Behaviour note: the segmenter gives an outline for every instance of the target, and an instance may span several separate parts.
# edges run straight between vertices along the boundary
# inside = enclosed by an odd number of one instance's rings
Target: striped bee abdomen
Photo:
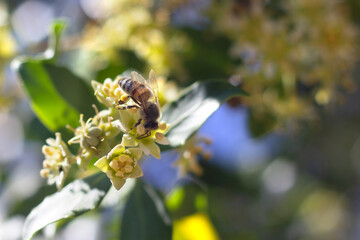
[[[118,83],[125,93],[139,101],[139,102],[144,103],[152,96],[152,94],[148,88],[142,83],[135,81],[129,78],[121,78]]]

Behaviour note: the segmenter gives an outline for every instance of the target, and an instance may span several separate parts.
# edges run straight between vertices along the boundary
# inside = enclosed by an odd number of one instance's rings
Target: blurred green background
[[[359,44],[360,2],[356,0],[279,0],[273,1],[251,0],[133,0],[8,0],[0,3],[0,239],[20,239],[22,226],[27,215],[47,194],[55,192],[55,187],[46,186],[39,174],[43,158],[41,148],[46,138],[54,136],[46,129],[31,110],[28,98],[14,69],[14,59],[21,56],[40,56],[48,48],[50,25],[56,19],[65,19],[68,25],[61,39],[55,68],[46,69],[57,79],[55,84],[60,94],[71,100],[74,107],[89,117],[94,113],[85,109],[96,101],[83,88],[90,87],[90,80],[104,81],[132,68],[146,75],[153,68],[160,77],[161,104],[174,100],[179,90],[196,81],[215,79],[226,81],[245,90],[250,96],[231,99],[214,113],[201,128],[195,138],[179,152],[164,152],[160,160],[148,158],[143,161],[144,180],[165,194],[168,206],[174,221],[173,239],[230,239],[360,239],[360,187],[359,183],[360,139]],[[55,239],[116,239],[122,206],[110,205],[95,212],[88,213],[72,221],[61,224]],[[49,226],[35,239],[49,239],[53,234],[53,229]],[[75,86],[72,81],[75,77],[83,81],[83,85]],[[211,139],[211,144],[204,144],[199,138]]]

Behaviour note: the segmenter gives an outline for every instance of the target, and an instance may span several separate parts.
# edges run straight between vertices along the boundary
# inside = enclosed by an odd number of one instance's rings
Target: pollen
[[[119,165],[120,165],[118,161],[116,160],[112,160],[109,165],[113,170],[117,171],[121,168],[120,167]]]
[[[163,121],[162,120],[159,124],[159,129],[161,130],[165,130],[167,126],[165,122]]]
[[[133,167],[130,165],[126,165],[124,168],[125,173],[131,173],[133,171]]]
[[[127,162],[132,163],[133,162],[132,158],[127,155],[122,155],[118,157],[118,159],[119,161],[124,163]]]
[[[109,166],[115,171],[115,175],[119,177],[124,177],[124,174],[127,174],[132,172],[133,171],[133,167],[132,165],[134,161],[130,156],[126,155],[122,155],[115,157],[109,164]]]
[[[156,132],[155,135],[156,139],[160,141],[163,139],[164,139],[164,134],[160,133],[161,132]]]
[[[127,101],[129,97],[126,95],[122,95],[120,99],[121,101],[126,102]],[[119,88],[119,90],[120,90],[120,89]]]

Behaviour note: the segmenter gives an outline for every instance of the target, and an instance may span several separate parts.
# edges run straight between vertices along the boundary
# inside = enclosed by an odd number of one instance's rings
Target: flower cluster
[[[40,172],[40,175],[44,178],[48,178],[48,183],[52,184],[55,182],[58,189],[61,189],[70,170],[71,165],[75,162],[75,156],[71,154],[67,146],[63,141],[60,133],[56,133],[56,139],[50,138],[46,140],[47,144],[42,147],[42,151],[46,159],[43,162],[43,168]]]
[[[339,89],[350,90],[354,89],[355,84],[351,79],[352,70],[356,61],[354,53],[357,48],[357,42],[358,31],[351,23],[342,10],[341,2],[334,0],[320,0],[315,2],[310,0],[295,0],[295,1],[279,3],[279,9],[284,9],[284,14],[278,17],[273,17],[274,13],[268,10],[261,0],[242,5],[236,1],[231,4],[217,4],[220,13],[214,26],[215,30],[227,36],[233,40],[230,54],[233,59],[241,60],[242,63],[238,65],[233,74],[239,79],[244,89],[251,93],[251,97],[242,99],[251,108],[254,118],[267,119],[276,118],[279,124],[295,123],[299,120],[311,120],[317,117],[315,104],[321,106],[341,101]]]
[[[41,171],[41,176],[45,178],[49,178],[49,183],[56,181],[58,189],[61,189],[72,164],[77,163],[82,170],[86,170],[91,161],[98,159],[94,165],[107,174],[114,187],[118,190],[123,186],[127,178],[137,178],[142,176],[142,172],[138,163],[144,152],[147,156],[150,154],[157,158],[160,158],[160,149],[157,144],[169,144],[168,139],[164,136],[169,126],[164,122],[160,122],[157,129],[151,131],[147,137],[139,138],[145,133],[144,120],[135,126],[141,117],[138,109],[142,107],[130,109],[126,108],[126,105],[133,105],[132,99],[127,97],[118,84],[119,76],[114,80],[106,79],[103,84],[92,80],[92,85],[98,100],[108,108],[99,112],[95,106],[96,115],[84,122],[83,115],[80,115],[80,126],[75,129],[70,128],[74,133],[74,137],[69,140],[67,144],[79,144],[78,155],[72,155],[67,146],[62,140],[60,133],[56,133],[56,140],[52,139],[47,140],[48,146],[43,146],[43,152],[45,156],[44,167]],[[132,72],[132,77],[135,81],[142,76],[136,72]],[[118,106],[119,99],[126,99],[125,106]],[[151,69],[149,77],[156,78],[155,74]]]
[[[84,41],[86,48],[97,53],[100,59],[105,62],[126,62],[126,56],[121,51],[131,51],[149,66],[156,67],[162,74],[175,76],[179,81],[186,81],[197,72],[187,66],[187,62],[196,62],[186,53],[201,51],[197,43],[206,43],[209,39],[218,37],[229,41],[229,47],[219,49],[229,64],[218,66],[224,76],[229,75],[231,80],[238,79],[246,91],[252,95],[240,101],[251,108],[252,119],[269,122],[265,125],[292,125],[300,121],[310,121],[316,119],[318,107],[341,102],[343,89],[349,91],[356,89],[351,74],[357,60],[354,53],[357,49],[358,30],[347,17],[346,5],[345,1],[325,0],[314,1],[310,0],[279,1],[273,4],[266,4],[262,1],[207,1],[181,0],[177,1],[124,0],[120,1],[110,1],[99,5],[99,9],[107,13],[106,17],[96,19],[97,23],[86,28]],[[193,36],[181,27],[187,25],[196,29],[201,34]],[[184,49],[180,53],[177,49]],[[190,13],[191,17],[184,13]]]
[[[107,155],[99,159],[95,164],[100,170],[107,174],[112,183],[114,187],[118,190],[124,185],[127,178],[137,178],[142,176],[143,174],[138,162],[142,154],[141,148],[125,148],[123,145],[119,144],[112,149]]]
[[[204,144],[209,145],[212,143],[211,139],[206,138],[202,137],[198,137],[198,135],[195,135],[189,139],[184,146],[179,149],[179,159],[175,162],[175,166],[179,167],[180,172],[180,176],[183,176],[189,173],[192,173],[199,176],[202,175],[203,171],[198,161],[198,157],[201,156],[205,160],[209,160],[211,157],[211,153],[204,150],[200,144]]]
[[[119,49],[124,49],[134,51],[136,55],[147,62],[151,66],[155,67],[159,72],[163,74],[167,73],[168,69],[169,60],[171,56],[168,50],[169,39],[167,39],[162,28],[168,23],[169,19],[168,14],[160,11],[152,12],[155,4],[151,1],[147,0],[139,0],[135,1],[125,0],[120,1],[111,1],[104,4],[99,4],[99,9],[102,9],[108,13],[106,18],[96,20],[101,24],[92,25],[88,26],[88,29],[85,34],[84,42],[85,48],[98,53],[106,59],[119,59]]]

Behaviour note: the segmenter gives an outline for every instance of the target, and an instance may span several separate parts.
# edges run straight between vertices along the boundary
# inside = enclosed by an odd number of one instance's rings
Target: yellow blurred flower
[[[351,83],[351,75],[356,59],[355,53],[358,48],[358,31],[341,9],[342,5],[339,1],[331,0],[321,0],[317,1],[305,0],[298,0],[287,2],[279,3],[286,13],[281,16],[274,18],[261,1],[252,1],[247,7],[246,11],[237,12],[237,3],[217,4],[220,13],[213,29],[224,34],[234,40],[230,55],[235,59],[241,59],[243,64],[239,65],[235,73],[241,77],[244,89],[251,94],[243,100],[251,109],[254,114],[265,116],[270,113],[281,125],[298,121],[316,119],[316,108],[313,103],[323,105],[340,102],[341,98],[339,88],[350,90],[356,85]]]
[[[210,220],[206,214],[202,213],[198,213],[191,215],[179,220],[175,221],[174,220],[173,239],[174,240],[218,240],[219,238]]]

